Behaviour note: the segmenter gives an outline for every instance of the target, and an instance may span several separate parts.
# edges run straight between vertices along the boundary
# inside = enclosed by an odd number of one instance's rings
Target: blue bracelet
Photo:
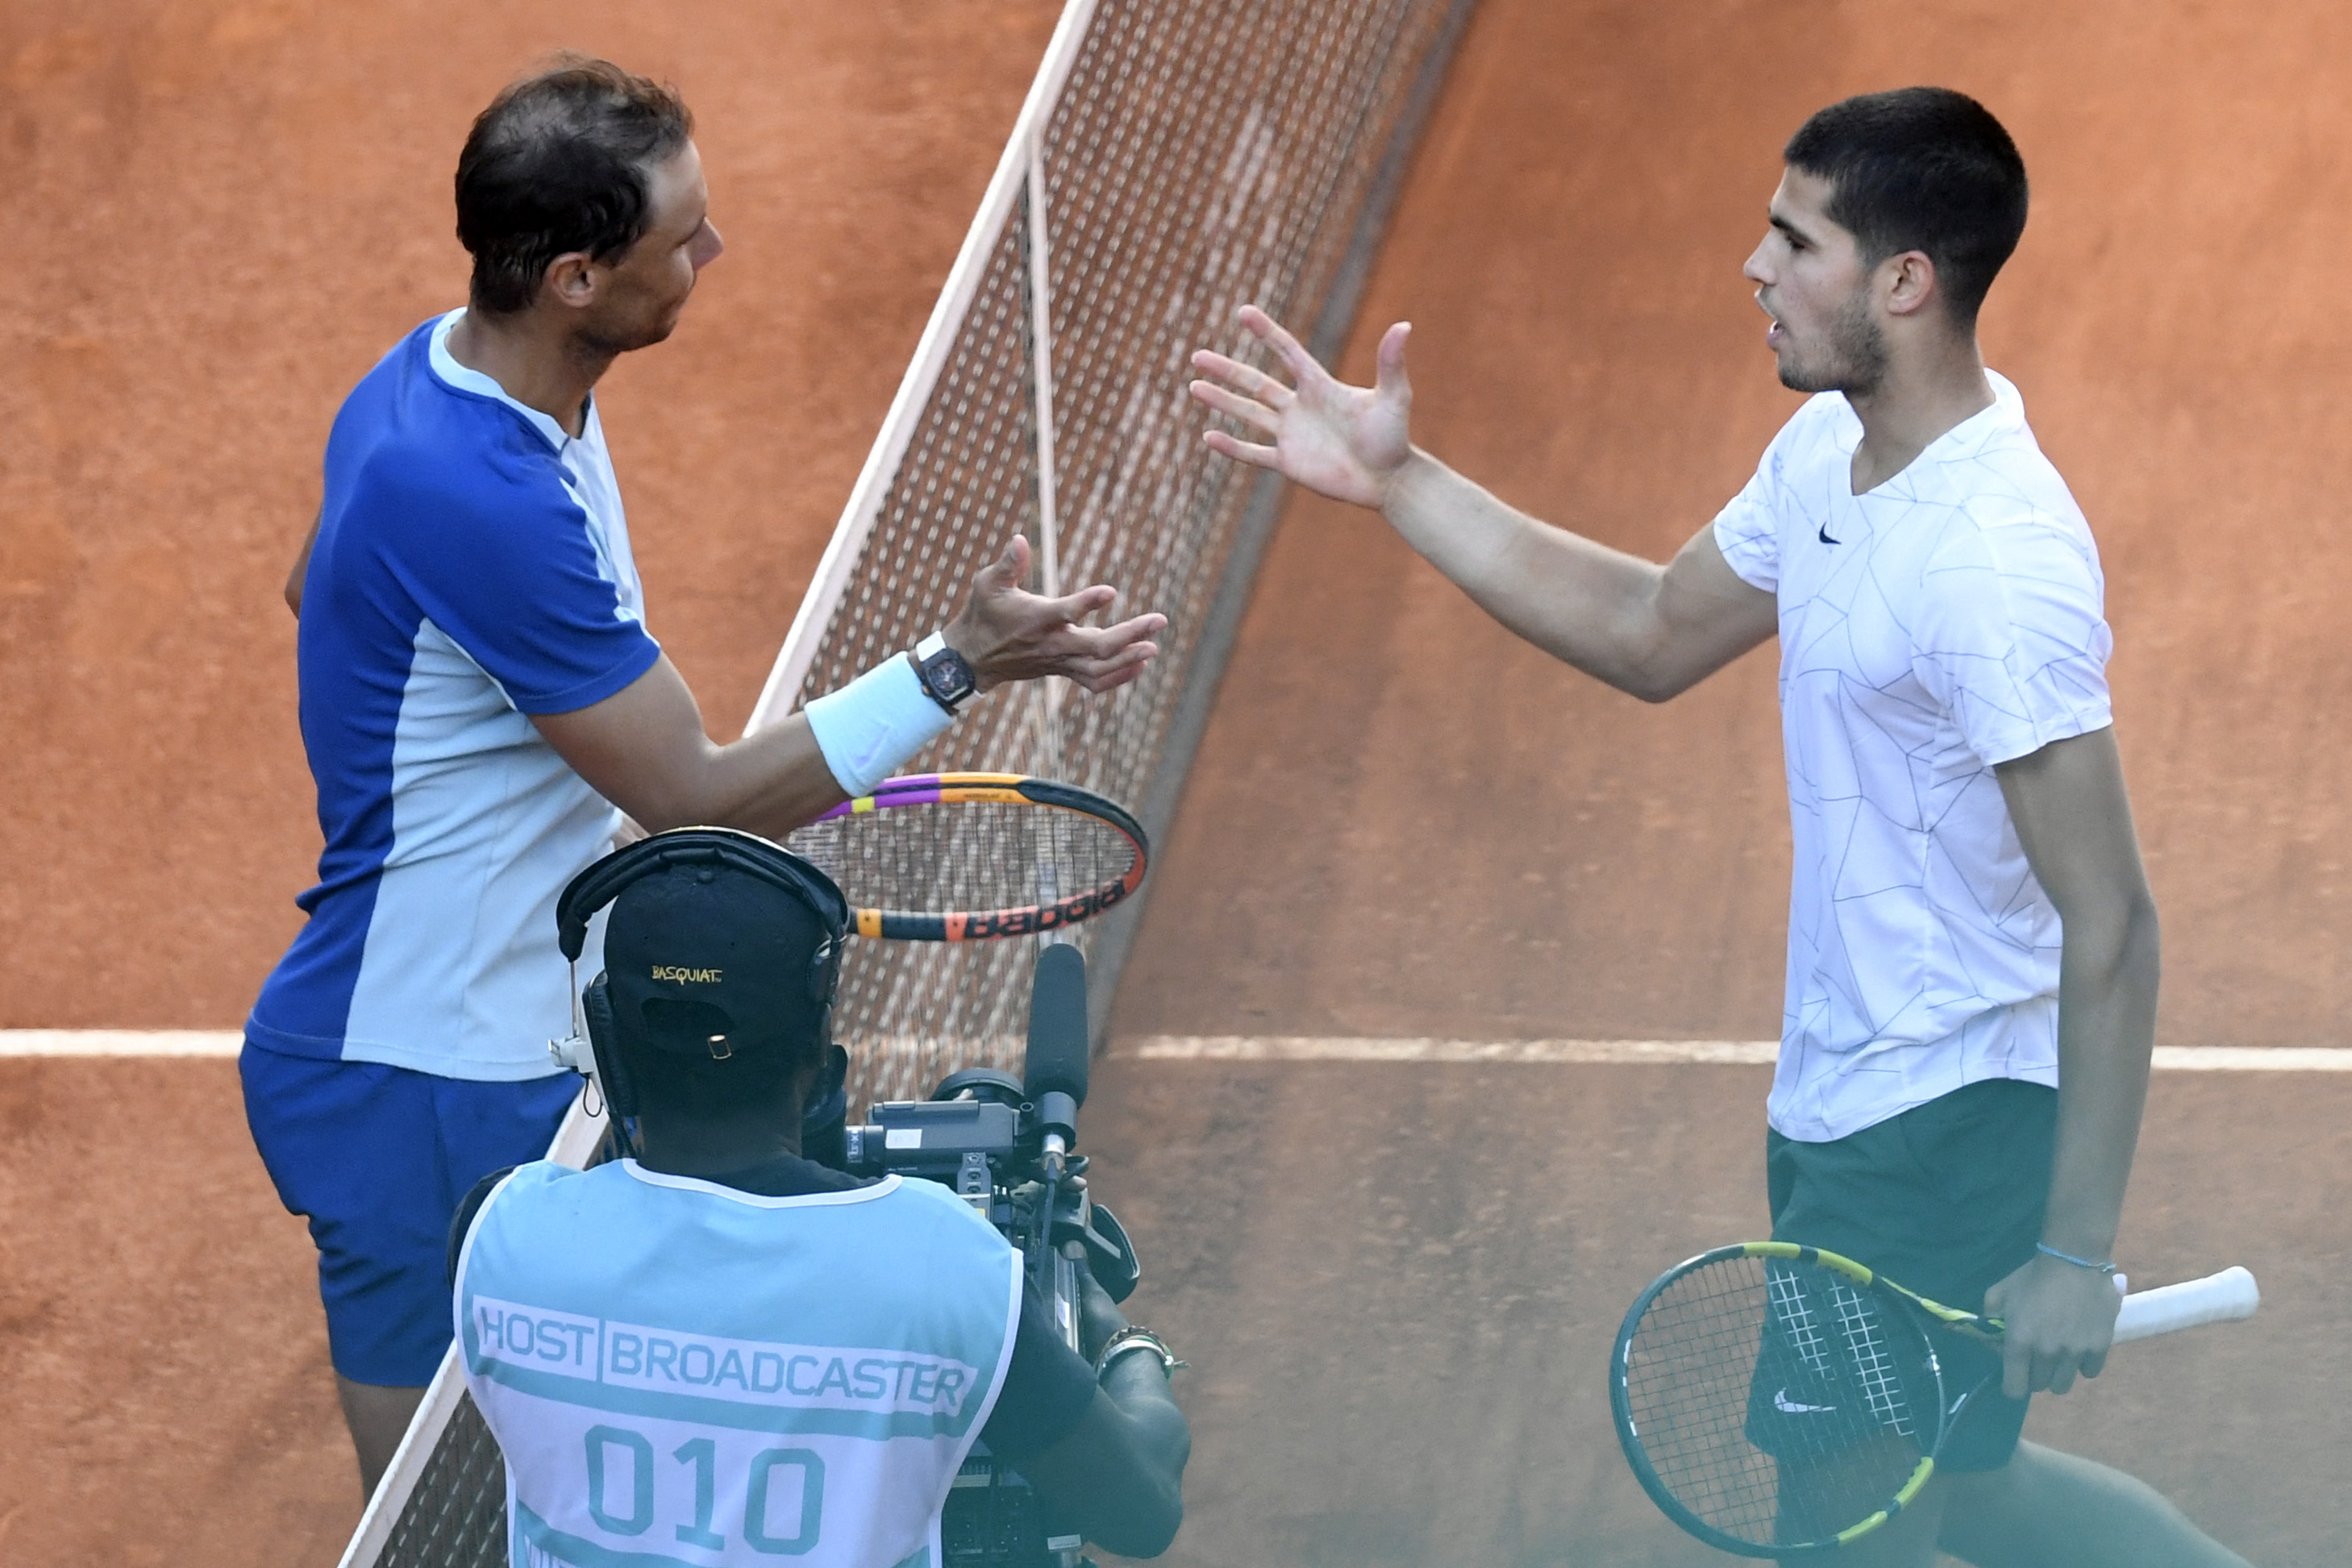
[[[2036,1249],[2041,1253],[2079,1267],[2110,1276],[2116,1273],[2116,1266],[2113,1261],[2100,1262],[2075,1256],[2051,1247],[2037,1240]]]

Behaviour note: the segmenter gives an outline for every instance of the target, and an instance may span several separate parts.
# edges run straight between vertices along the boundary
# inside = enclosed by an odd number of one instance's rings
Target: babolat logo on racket
[[[981,939],[1022,936],[1052,929],[1088,918],[1124,899],[1127,889],[1116,883],[1110,887],[1091,891],[1050,906],[966,915],[961,917],[961,939]],[[951,941],[956,915],[945,917],[950,925]]]
[[[656,964],[650,968],[651,977],[657,981],[690,984],[715,984],[722,981],[723,970],[719,968],[690,967]]]

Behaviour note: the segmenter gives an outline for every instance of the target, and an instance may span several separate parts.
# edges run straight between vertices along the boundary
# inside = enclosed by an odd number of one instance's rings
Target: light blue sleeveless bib
[[[939,1568],[940,1511],[959,1467],[992,1406],[1011,1355],[1023,1287],[1018,1255],[970,1206],[939,1185],[894,1177],[852,1192],[764,1197],[621,1162],[583,1172],[543,1162],[519,1167],[485,1202],[459,1260],[456,1325],[470,1391],[508,1458],[513,1568],[727,1568],[787,1563],[815,1568]]]

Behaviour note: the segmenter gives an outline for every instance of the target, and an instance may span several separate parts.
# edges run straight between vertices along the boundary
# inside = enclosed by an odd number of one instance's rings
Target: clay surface
[[[234,1027],[289,935],[317,846],[279,582],[316,502],[318,451],[341,393],[410,325],[462,297],[446,182],[468,119],[509,74],[566,43],[677,79],[691,99],[728,246],[671,344],[623,363],[603,394],[654,614],[720,735],[740,725],[912,347],[1052,26],[1050,2],[618,5],[20,0],[0,13],[16,310],[0,315],[0,1026]],[[1738,267],[1758,235],[1782,141],[1811,110],[1847,92],[1932,79],[1978,93],[2010,124],[2034,173],[2034,219],[1985,313],[1985,341],[2094,523],[2108,571],[2118,727],[2166,928],[2168,1043],[2343,1044],[2347,590],[2352,334],[2335,297],[2352,225],[2352,41],[2334,6],[1948,0],[1899,10],[1847,2],[1486,0],[1465,41],[1345,360],[1362,377],[1380,326],[1411,318],[1418,439],[1513,502],[1624,548],[1663,557],[1737,490],[1795,399],[1777,387]],[[1148,1266],[1136,1312],[1186,1350],[1197,1449],[1175,1564],[1716,1562],[1664,1523],[1633,1484],[1607,1427],[1602,1363],[1623,1305],[1673,1259],[1760,1228],[1761,1072],[1736,1068],[1218,1066],[1123,1059],[1113,1041],[1085,1131]],[[1511,642],[1367,516],[1301,500],[1278,531],[1120,995],[1118,1040],[1161,1033],[1765,1038],[1777,1028],[1788,840],[1769,650],[1661,710],[1606,692]],[[18,1155],[0,1174],[0,1563],[329,1563],[358,1513],[300,1224],[281,1212],[253,1153],[226,1062],[0,1062],[0,1118]],[[2028,1435],[2126,1464],[2257,1563],[2328,1562],[2352,1528],[2337,1478],[2345,1358],[2324,1297],[2347,1252],[2338,1186],[2352,1086],[2313,1076],[2180,1074],[2158,1082],[2122,1246],[2142,1284],[2244,1261],[2266,1287],[2257,1324],[2121,1352],[2096,1386],[2038,1407]]]

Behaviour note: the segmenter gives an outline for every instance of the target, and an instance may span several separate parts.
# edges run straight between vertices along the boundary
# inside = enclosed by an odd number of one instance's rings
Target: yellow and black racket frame
[[[1681,1529],[1718,1550],[1744,1557],[1771,1559],[1832,1552],[1874,1531],[1916,1499],[1935,1470],[1937,1455],[1974,1390],[1955,1402],[1945,1399],[1944,1372],[1927,1331],[1929,1322],[1977,1338],[1996,1342],[2002,1327],[1999,1321],[1940,1304],[1910,1291],[1843,1255],[1792,1241],[1749,1241],[1714,1249],[1682,1261],[1650,1284],[1630,1307],[1612,1347],[1609,1383],[1614,1428],[1630,1467],[1650,1499]],[[1920,1335],[1922,1365],[1932,1380],[1933,1438],[1922,1445],[1919,1461],[1881,1508],[1832,1537],[1809,1542],[1767,1544],[1745,1541],[1708,1524],[1680,1501],[1660,1476],[1643,1445],[1632,1408],[1631,1362],[1639,1328],[1654,1301],[1679,1280],[1711,1266],[1740,1259],[1782,1260],[1820,1266],[1870,1292]]]

